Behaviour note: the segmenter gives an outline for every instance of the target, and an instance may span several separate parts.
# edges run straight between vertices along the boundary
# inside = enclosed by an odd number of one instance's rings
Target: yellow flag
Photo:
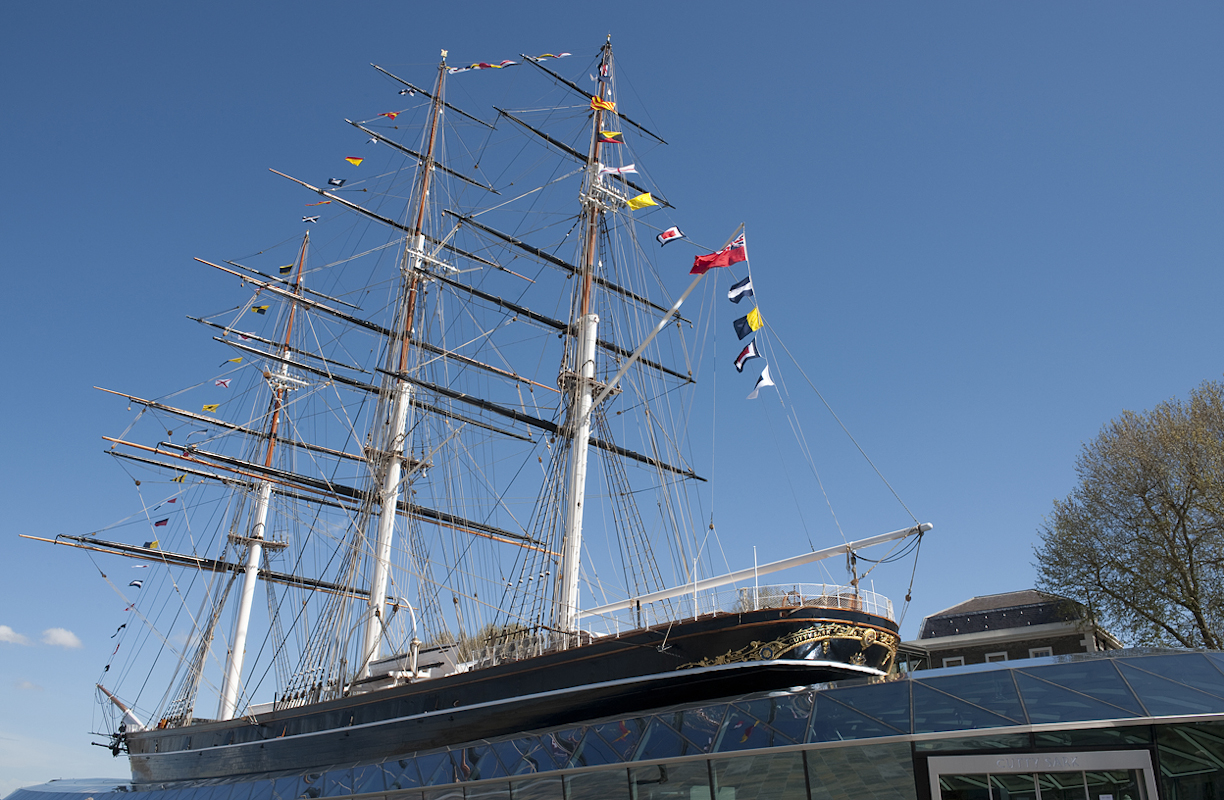
[[[602,110],[614,112],[616,107],[615,102],[607,101],[592,95],[590,108],[593,110]]]
[[[202,406],[202,412],[216,412],[219,408],[219,404],[206,404]]]
[[[250,310],[255,313],[263,315],[268,311],[269,305],[261,305],[259,306],[253,306]]]
[[[364,159],[361,157],[346,157],[345,160],[352,165],[357,166],[361,164]]]
[[[651,193],[647,192],[628,200],[627,203],[630,209],[636,210],[644,207],[660,205],[652,198]]]
[[[176,482],[181,483],[185,482],[186,475],[182,474],[178,475],[172,479],[172,482]]]
[[[241,363],[243,359],[242,357],[235,357],[237,358],[228,359],[226,363]]]
[[[748,324],[752,331],[759,330],[763,325],[763,320],[758,308],[754,308],[747,316]]]

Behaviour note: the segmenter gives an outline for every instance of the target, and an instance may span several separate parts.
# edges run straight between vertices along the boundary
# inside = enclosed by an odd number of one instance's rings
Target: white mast
[[[558,600],[556,610],[556,628],[567,634],[577,632],[579,612],[579,580],[584,506],[593,394],[595,387],[595,355],[599,317],[591,311],[591,289],[597,249],[597,235],[604,208],[598,190],[601,180],[599,159],[601,131],[604,110],[596,105],[587,166],[588,176],[584,201],[586,208],[586,235],[582,263],[582,292],[576,320],[576,345],[567,431],[570,438],[564,531],[561,553]],[[611,37],[603,49],[600,72],[605,77],[611,78]],[[600,100],[604,99],[606,82],[600,82]]]
[[[228,720],[234,717],[239,697],[249,623],[265,539],[266,523],[273,483],[264,479],[260,484],[255,507],[252,512],[249,537],[230,537],[235,543],[244,541],[248,545],[238,610],[221,689],[217,719]],[[273,389],[272,408],[267,437],[267,447],[264,467],[271,467],[285,391],[289,388],[287,361],[282,361],[277,374],[268,377]],[[304,237],[297,265],[295,288],[299,294],[309,238],[308,234]],[[290,341],[296,309],[295,303],[291,307],[281,356],[286,359],[290,353]]]
[[[379,658],[385,623],[386,596],[390,575],[390,560],[400,492],[403,458],[406,445],[407,418],[412,398],[412,385],[402,377],[408,367],[408,356],[425,245],[423,227],[431,177],[435,163],[434,152],[442,113],[447,51],[443,50],[432,104],[429,137],[416,199],[416,222],[407,255],[410,260],[399,330],[398,370],[392,378],[390,423],[382,454],[382,481],[379,494],[380,510],[358,677],[368,677],[370,664]]]

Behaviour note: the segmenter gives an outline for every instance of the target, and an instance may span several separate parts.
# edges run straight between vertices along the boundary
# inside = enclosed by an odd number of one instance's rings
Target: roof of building
[[[1081,615],[1070,610],[1068,604],[1073,602],[1065,598],[1031,589],[977,597],[924,618],[918,639],[926,639],[1010,628],[1019,628],[1078,619]]]

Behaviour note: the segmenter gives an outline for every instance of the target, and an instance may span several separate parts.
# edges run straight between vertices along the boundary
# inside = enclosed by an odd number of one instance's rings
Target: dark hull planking
[[[412,752],[674,704],[873,674],[890,668],[898,639],[894,622],[862,612],[814,608],[764,610],[709,617],[629,632],[564,651],[321,703],[246,718],[130,734],[128,740],[133,780],[144,784],[320,768],[344,762],[373,762]]]

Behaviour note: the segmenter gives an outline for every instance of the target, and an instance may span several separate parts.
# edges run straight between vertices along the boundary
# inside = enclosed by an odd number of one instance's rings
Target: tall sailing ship
[[[889,601],[856,585],[761,583],[772,573],[877,544],[919,538],[926,524],[735,571],[714,569],[701,507],[702,475],[687,434],[697,343],[683,305],[708,268],[748,262],[742,236],[697,261],[687,290],[673,294],[675,268],[655,267],[677,227],[648,224],[648,211],[671,208],[642,163],[662,140],[623,108],[610,40],[591,62],[560,53],[454,67],[443,56],[427,89],[378,67],[398,105],[352,124],[366,141],[341,173],[309,180],[279,172],[304,190],[306,235],[246,259],[203,264],[239,281],[243,292],[233,308],[196,319],[228,352],[220,371],[190,391],[151,399],[110,389],[139,413],[107,449],[137,480],[143,510],[128,525],[56,542],[129,557],[142,569],[123,590],[132,601],[100,689],[113,712],[112,749],[127,756],[137,785],[229,778],[393,758],[408,753],[665,705],[888,672],[899,640]],[[504,76],[459,74],[510,68],[533,95],[527,104],[483,113],[448,101],[447,81]],[[579,65],[588,88],[561,75],[560,58]]]

